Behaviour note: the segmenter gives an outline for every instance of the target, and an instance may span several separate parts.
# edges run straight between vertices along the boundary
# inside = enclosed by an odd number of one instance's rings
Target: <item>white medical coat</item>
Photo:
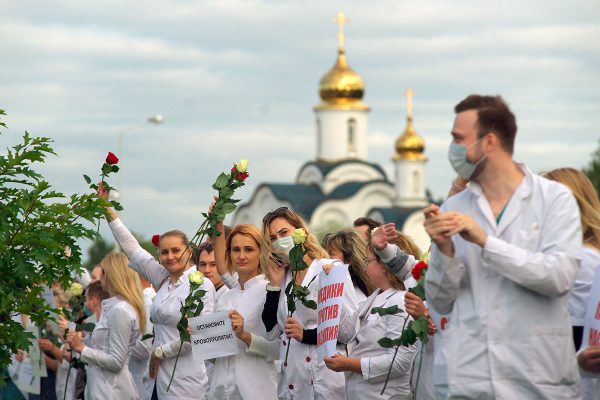
[[[380,394],[382,389],[395,352],[395,348],[383,348],[377,343],[379,339],[386,337],[393,339],[400,337],[403,328],[412,318],[406,313],[404,305],[404,292],[392,288],[382,291],[378,289],[363,302],[361,308],[351,316],[342,311],[338,341],[348,343],[348,357],[360,359],[362,375],[351,371],[346,373],[346,392],[348,400],[371,399],[411,399],[410,377],[412,363],[417,348],[416,344],[406,347],[400,346],[398,350],[386,389],[382,397]],[[389,307],[397,305],[402,313],[382,316],[370,312],[375,307]]]
[[[154,257],[140,246],[120,220],[116,219],[109,223],[114,236],[129,258],[129,266],[143,275],[154,287],[159,289],[154,300],[150,316],[152,322],[154,326],[154,348],[161,346],[164,351],[165,359],[161,360],[156,381],[157,396],[162,400],[195,400],[203,397],[207,388],[207,380],[204,362],[195,362],[192,358],[191,345],[187,342],[183,345],[172,384],[167,393],[167,389],[180,344],[180,339],[177,324],[181,318],[180,307],[188,295],[190,287],[188,275],[196,270],[195,266],[186,270],[176,283],[171,282],[168,278],[168,273]],[[205,279],[200,288],[208,293],[203,297],[204,307],[201,315],[212,313],[214,308],[215,291],[212,283],[209,279]]]
[[[292,273],[288,268],[280,293],[278,311],[278,323],[267,335],[267,339],[274,339],[281,335],[281,347],[278,365],[281,369],[281,374],[278,378],[278,398],[283,399],[313,400],[342,400],[346,399],[344,386],[345,382],[343,373],[329,370],[323,362],[317,364],[317,345],[305,344],[292,339],[290,347],[287,365],[284,365],[285,356],[288,340],[283,331],[283,327],[288,315],[287,300],[284,289],[292,279]],[[338,260],[326,259],[318,259],[311,263],[301,284],[305,286],[316,276],[314,280],[309,287],[310,294],[307,298],[317,301],[318,275],[322,270],[322,265],[337,263],[342,263]],[[317,327],[317,310],[307,309],[298,300],[297,308],[292,317],[298,321],[305,329],[312,329]],[[352,281],[348,272],[345,280],[342,308],[349,314],[353,314],[357,308],[357,302]]]
[[[239,285],[225,292],[219,300],[216,311],[222,311],[237,310],[244,319],[244,330],[253,336],[249,348],[238,338],[238,354],[216,359],[212,378],[209,399],[229,399],[252,400],[275,399],[277,396],[276,377],[274,362],[279,356],[279,340],[268,341],[263,337],[266,333],[261,317],[266,297],[266,289],[268,282],[263,275],[259,275],[245,282],[243,291]]]
[[[464,191],[445,200],[441,211],[457,211],[471,216],[489,235],[484,248],[464,240],[458,234],[452,237],[455,252],[452,258],[445,256],[433,243],[426,281],[427,302],[440,313],[450,313],[446,329],[441,332],[443,347],[434,362],[434,376],[438,398],[522,399],[579,399],[579,379],[567,306],[569,294],[579,270],[582,238],[579,212],[575,199],[565,186],[533,174],[525,167],[521,167],[526,175],[508,203],[498,225],[480,185],[473,183]]]
[[[129,370],[128,365],[132,350],[140,334],[138,315],[134,308],[129,303],[119,296],[115,296],[103,301],[101,317],[95,327],[92,337],[92,347],[85,346],[81,353],[81,361],[87,363],[87,384],[91,400],[100,399],[110,400],[115,399],[139,399],[133,378]]]

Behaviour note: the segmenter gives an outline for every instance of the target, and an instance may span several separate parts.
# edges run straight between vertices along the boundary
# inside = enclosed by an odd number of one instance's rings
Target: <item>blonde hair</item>
[[[231,260],[231,250],[232,242],[233,238],[237,235],[242,235],[251,238],[255,243],[260,254],[262,255],[261,250],[261,238],[260,231],[254,225],[246,224],[242,224],[234,226],[234,228],[227,237],[226,241],[225,264],[226,267],[229,272],[234,272],[233,264]],[[261,270],[260,263],[259,264],[259,270]]]
[[[303,245],[307,252],[307,256],[312,260],[324,258],[328,258],[328,254],[319,243],[317,239],[311,232],[303,218],[287,208],[280,208],[281,212],[266,214],[270,217],[264,219],[263,223],[261,239],[261,267],[266,277],[269,278],[268,272],[270,268],[274,268],[277,264],[272,253],[280,253],[273,248],[270,238],[269,226],[272,221],[278,218],[283,218],[296,229],[300,228],[304,229],[307,235]]]
[[[136,311],[138,315],[140,328],[141,332],[145,332],[146,322],[146,315],[145,306],[143,298],[141,284],[137,273],[128,267],[128,259],[126,255],[122,253],[116,253],[107,255],[100,264],[106,276],[107,290],[111,296],[119,295],[125,299]]]
[[[414,242],[410,237],[399,231],[396,232],[397,236],[391,243],[396,245],[402,250],[406,253],[414,257],[418,260],[422,254],[420,249]],[[392,287],[402,290],[406,290],[404,282],[387,268],[384,268],[384,273],[388,279]],[[383,263],[379,255],[375,252],[373,250],[371,243],[368,244],[368,249],[372,251],[376,258],[378,262]]]
[[[323,246],[328,250],[333,247],[338,249],[342,254],[343,258],[343,262],[349,264],[349,273],[354,284],[356,284],[367,297],[373,292],[374,286],[371,282],[364,268],[364,261],[366,257],[366,251],[367,245],[361,234],[355,228],[345,228],[335,233],[331,233],[326,235],[323,240]]]
[[[584,244],[600,250],[600,202],[598,194],[589,178],[585,174],[578,170],[571,168],[558,168],[543,175],[548,179],[562,183],[570,189],[578,203],[580,213]]]

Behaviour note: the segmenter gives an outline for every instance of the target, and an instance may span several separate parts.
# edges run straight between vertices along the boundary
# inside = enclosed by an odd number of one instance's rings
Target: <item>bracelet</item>
[[[452,187],[460,191],[464,190],[466,187],[466,185],[463,187],[460,186],[455,183],[455,179],[453,179],[452,183]]]

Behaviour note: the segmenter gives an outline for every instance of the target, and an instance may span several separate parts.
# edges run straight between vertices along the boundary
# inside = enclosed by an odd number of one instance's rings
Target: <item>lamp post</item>
[[[145,122],[139,123],[120,130],[119,135],[118,148],[121,164],[123,163],[124,155],[124,143],[125,135],[130,132],[138,129],[144,126],[148,123],[156,125],[161,125],[164,121],[163,115],[158,114],[148,118]],[[123,186],[123,173],[121,170],[118,177],[118,189],[116,193],[114,193],[114,197],[118,199],[122,198]]]

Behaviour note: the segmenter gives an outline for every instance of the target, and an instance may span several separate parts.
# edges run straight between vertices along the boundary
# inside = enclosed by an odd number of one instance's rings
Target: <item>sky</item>
[[[135,0],[119,1],[0,1],[0,108],[5,109],[8,128],[0,136],[1,149],[18,143],[25,130],[36,136],[52,137],[56,153],[41,169],[55,188],[68,194],[88,190],[81,174],[96,175],[108,151],[118,152],[119,133],[125,132],[121,156],[123,220],[129,228],[148,237],[175,228],[191,233],[202,223],[201,214],[213,199],[211,186],[216,176],[241,158],[250,160],[250,178],[237,197],[248,201],[258,183],[293,182],[302,163],[315,159],[315,120],[312,107],[319,103],[318,81],[334,65],[337,45],[335,15],[342,10],[350,20],[345,29],[347,58],[351,67],[362,76],[366,85],[365,102],[369,107],[369,160],[380,164],[393,180],[394,141],[404,131],[406,115],[405,90],[414,89],[414,126],[426,143],[427,166],[426,185],[438,199],[445,194],[454,174],[446,159],[455,104],[470,93],[502,94],[517,116],[518,128],[515,158],[537,172],[565,166],[580,168],[586,165],[600,138],[600,2],[596,0],[530,0],[493,2],[453,1],[249,1]],[[164,116],[164,124],[157,126],[144,122],[156,113]],[[116,187],[120,178],[112,177],[110,182]],[[105,223],[100,232],[108,235]]]

